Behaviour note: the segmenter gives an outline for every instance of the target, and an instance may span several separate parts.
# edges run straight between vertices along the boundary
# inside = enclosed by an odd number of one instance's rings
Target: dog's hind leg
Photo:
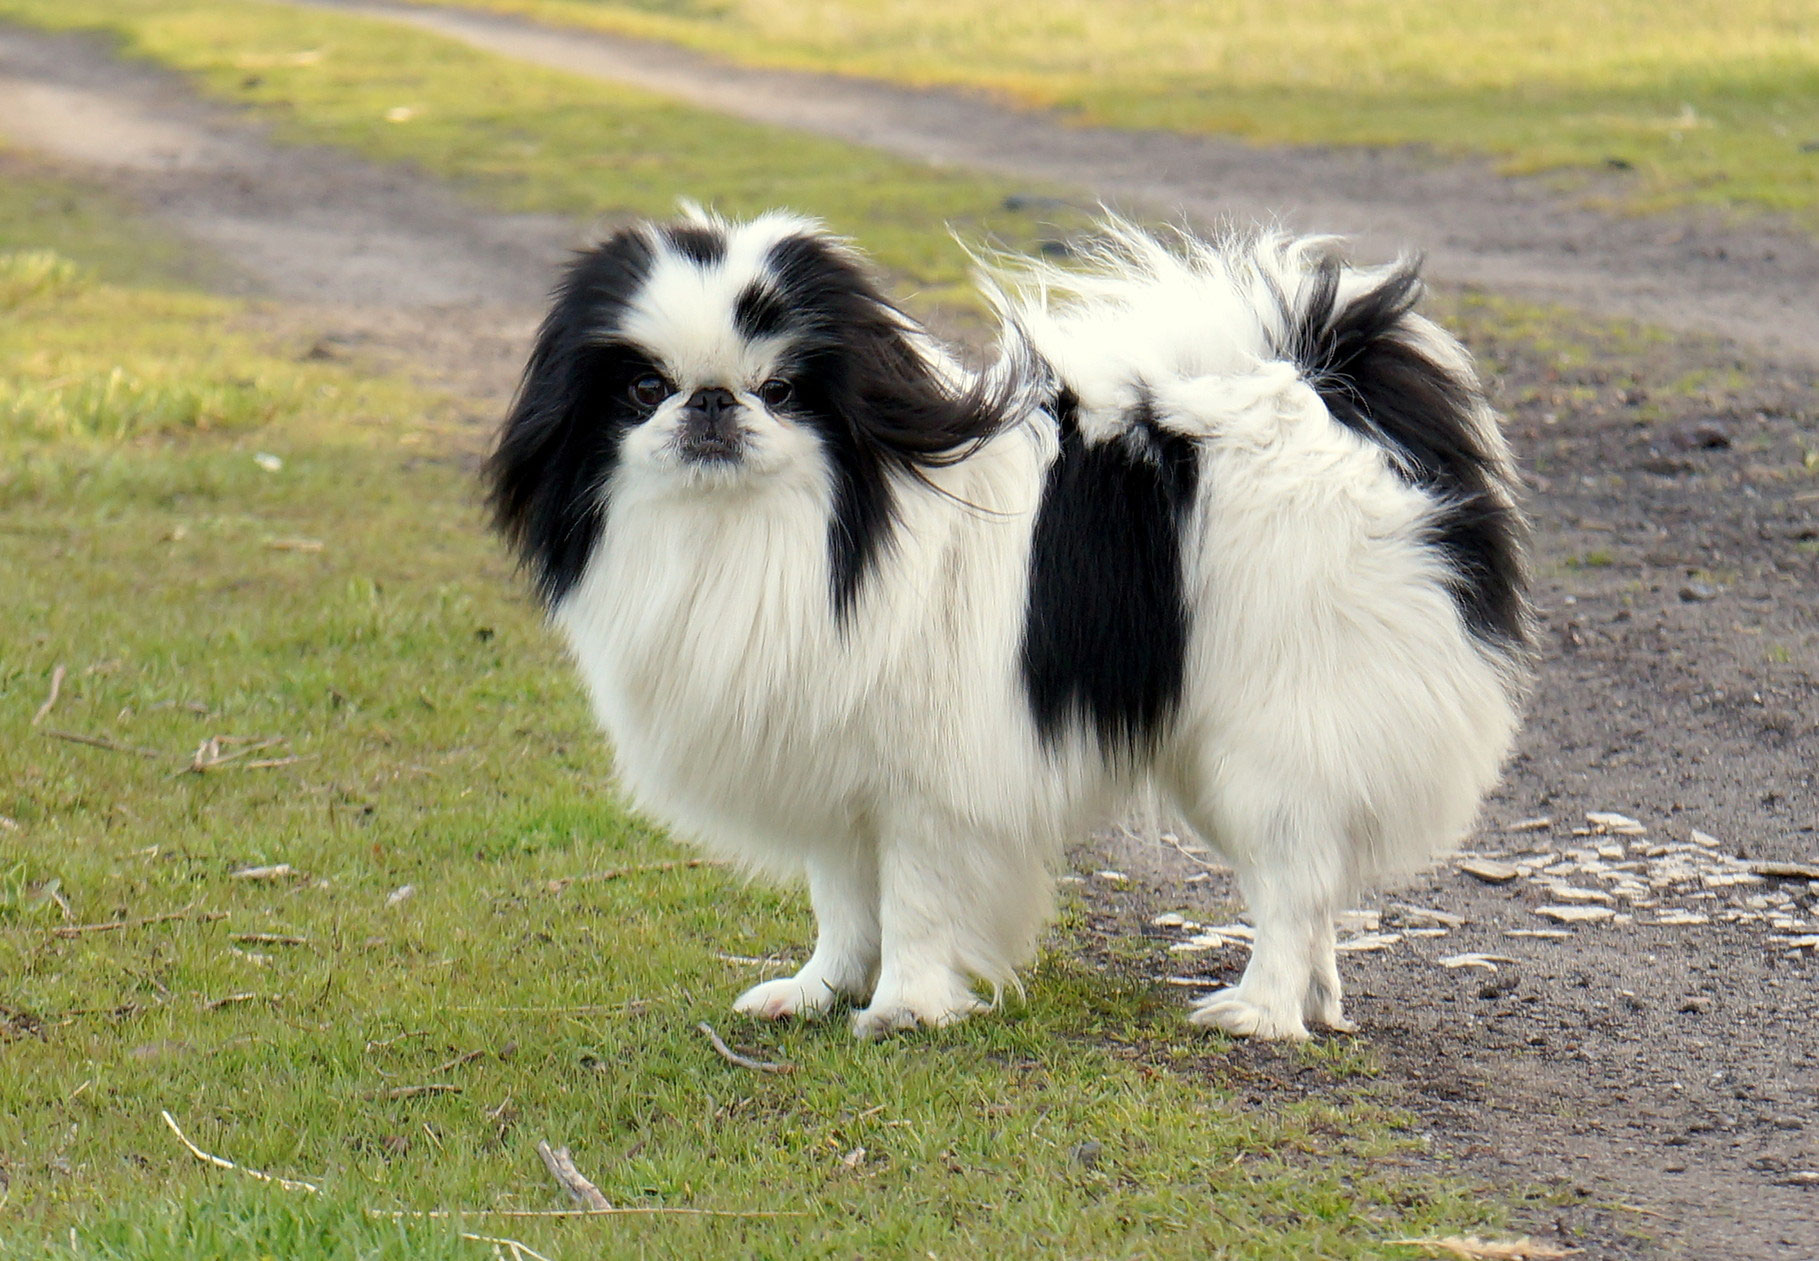
[[[824,1013],[841,998],[862,1000],[869,995],[878,966],[880,940],[877,857],[870,840],[855,839],[849,846],[819,850],[808,860],[810,894],[817,921],[817,944],[808,962],[793,976],[766,981],[746,991],[733,1005],[736,1012],[766,1019],[810,1018]]]
[[[1283,811],[1249,843],[1234,848],[1240,885],[1254,921],[1255,935],[1251,959],[1238,984],[1217,991],[1197,1005],[1189,1018],[1195,1023],[1246,1037],[1306,1040],[1309,1022],[1344,1032],[1353,1028],[1343,1015],[1334,944],[1334,921],[1349,882],[1343,857],[1346,842],[1336,829],[1330,832],[1303,811]]]

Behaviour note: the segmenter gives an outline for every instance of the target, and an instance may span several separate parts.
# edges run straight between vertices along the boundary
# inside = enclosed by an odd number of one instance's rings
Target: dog
[[[557,289],[486,473],[495,516],[571,650],[632,801],[679,834],[750,869],[807,880],[819,936],[801,970],[747,990],[735,1010],[762,1018],[815,1017],[848,1000],[859,1039],[952,1023],[996,1001],[1035,948],[1063,845],[1150,794],[1232,863],[1256,928],[1243,978],[1197,1003],[1190,1020],[1244,1037],[1304,1039],[1310,1024],[1345,1031],[1333,918],[1364,884],[1429,860],[1465,834],[1512,744],[1529,666],[1530,636],[1517,473],[1466,351],[1419,313],[1417,266],[1351,267],[1330,239],[1260,234],[1158,235],[1109,219],[1077,261],[1001,267],[985,284],[1003,327],[997,360],[971,372],[885,296],[861,255],[813,222],[776,212],[739,224],[694,211],[678,222],[630,226],[577,257]]]

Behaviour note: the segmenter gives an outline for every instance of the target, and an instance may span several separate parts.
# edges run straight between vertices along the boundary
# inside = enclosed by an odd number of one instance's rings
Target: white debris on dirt
[[[1581,825],[1547,816],[1524,819],[1500,830],[1521,837],[1510,850],[1461,851],[1451,866],[1473,882],[1505,888],[1529,903],[1529,912],[1560,927],[1504,929],[1504,937],[1549,942],[1569,941],[1579,932],[1634,927],[1690,929],[1714,925],[1760,927],[1768,945],[1791,955],[1819,952],[1819,863],[1748,860],[1727,853],[1718,836],[1693,828],[1684,840],[1654,836],[1641,820],[1615,810],[1586,811]],[[1337,950],[1344,953],[1378,952],[1427,939],[1444,938],[1469,924],[1464,915],[1391,901],[1380,910],[1361,908],[1344,911],[1336,920]],[[1208,927],[1179,912],[1166,912],[1149,921],[1154,928],[1187,934],[1168,948],[1179,955],[1251,946],[1255,931],[1243,922]],[[1441,967],[1494,969],[1506,957],[1468,952],[1435,959]],[[1120,872],[1099,872],[1099,879],[1123,879]]]
[[[1613,919],[1617,913],[1608,906],[1584,905],[1544,905],[1534,909],[1536,914],[1560,924],[1593,923]]]
[[[1470,967],[1496,972],[1500,963],[1513,964],[1518,960],[1508,956],[1471,952],[1441,958],[1437,961],[1441,967],[1452,969]]]
[[[1194,953],[1234,946],[1249,949],[1254,938],[1254,929],[1249,925],[1235,923],[1206,928],[1194,922],[1185,920],[1178,926],[1194,933],[1187,940],[1172,944],[1169,948],[1171,953]]]
[[[1457,864],[1459,870],[1487,884],[1503,884],[1513,882],[1521,874],[1514,866],[1505,863],[1479,859],[1462,859]]]
[[[1403,937],[1401,933],[1373,933],[1363,934],[1336,942],[1335,949],[1342,953],[1362,953],[1379,951],[1389,949],[1402,941]]]

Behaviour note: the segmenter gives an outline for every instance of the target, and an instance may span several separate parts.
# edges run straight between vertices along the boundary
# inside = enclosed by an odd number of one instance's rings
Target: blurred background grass
[[[1276,0],[1010,0],[987,5],[958,0],[456,0],[467,5],[680,43],[734,60],[979,90],[1102,125],[1226,133],[1265,143],[1420,146],[1442,156],[1487,155],[1507,172],[1546,173],[1633,210],[1685,205],[1785,213],[1819,230],[1819,19],[1810,0]]]

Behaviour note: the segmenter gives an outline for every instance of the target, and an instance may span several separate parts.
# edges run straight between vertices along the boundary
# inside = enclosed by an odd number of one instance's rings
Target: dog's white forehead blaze
[[[777,370],[789,340],[782,337],[749,338],[736,327],[735,310],[739,297],[751,284],[769,280],[765,265],[771,250],[784,239],[821,231],[818,224],[794,216],[773,214],[735,226],[703,214],[695,219],[702,227],[724,236],[725,255],[705,263],[697,261],[660,236],[656,241],[656,259],[648,277],[626,313],[620,331],[655,357],[680,389],[719,385],[735,389],[752,389]]]

